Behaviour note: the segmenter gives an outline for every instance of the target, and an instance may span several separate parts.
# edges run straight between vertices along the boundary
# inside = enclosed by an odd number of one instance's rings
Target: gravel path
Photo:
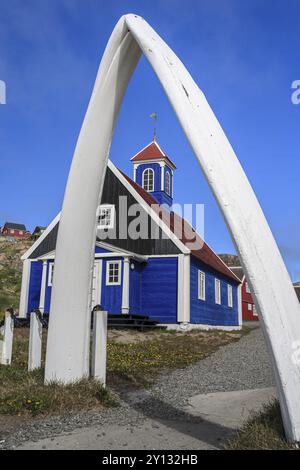
[[[241,338],[241,340],[223,347],[209,357],[187,368],[178,370],[159,378],[151,389],[130,393],[118,408],[106,410],[100,413],[87,413],[70,417],[58,417],[35,421],[28,425],[22,426],[19,431],[0,443],[0,449],[15,448],[27,441],[35,442],[42,439],[49,438],[54,441],[54,437],[61,433],[68,434],[75,430],[94,427],[102,430],[106,427],[117,425],[129,434],[133,432],[148,420],[150,428],[157,426],[155,420],[162,424],[172,421],[180,429],[180,423],[196,427],[204,421],[183,411],[183,407],[186,403],[189,397],[199,394],[222,391],[242,390],[263,388],[272,386],[274,383],[262,334],[260,329],[255,329],[248,335]],[[115,443],[111,442],[112,450]],[[102,437],[101,431],[97,436]],[[128,444],[124,443],[124,447]]]

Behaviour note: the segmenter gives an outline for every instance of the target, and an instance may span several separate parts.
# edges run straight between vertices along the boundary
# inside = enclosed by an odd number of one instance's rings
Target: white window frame
[[[248,303],[248,311],[249,311],[253,312],[253,308],[251,303]]]
[[[255,304],[253,304],[252,308],[252,312],[253,316],[257,316],[258,318],[258,312],[257,312]]]
[[[198,300],[202,300],[205,301],[206,299],[206,277],[204,272],[200,270],[198,270]]]
[[[147,191],[148,192],[153,192],[154,190],[154,180],[155,174],[154,176],[154,171],[153,169],[148,167],[148,168],[145,169],[142,174],[142,185],[143,189]],[[146,172],[148,172],[152,174],[152,186],[153,187],[149,188],[149,176],[148,179],[148,183],[147,181],[148,187],[147,189],[145,186],[145,178]]]
[[[112,261],[107,261],[106,264],[106,286],[116,286],[121,285],[121,274],[122,276],[121,270],[122,264],[121,260],[114,260]],[[116,281],[110,281],[109,276],[110,270],[110,266],[112,265],[118,265],[118,280]]]
[[[247,293],[251,294],[251,290],[250,290],[248,282],[246,280],[245,288],[246,286],[246,293]]]
[[[115,206],[110,204],[105,204],[99,206],[97,218],[97,228],[100,230],[108,229],[112,229],[114,228],[115,220]],[[100,220],[101,215],[102,211],[110,211],[110,214],[109,223],[105,218]]]
[[[221,305],[221,281],[219,279],[215,278],[215,302],[217,305]]]
[[[228,307],[233,308],[233,290],[232,285],[228,284],[227,288],[228,296]]]
[[[166,171],[165,174],[165,191],[167,194],[167,195],[171,196],[171,176],[169,171]]]
[[[50,262],[49,264],[48,275],[48,283],[47,281],[48,287],[52,287],[53,283],[53,276],[54,266],[54,262]]]

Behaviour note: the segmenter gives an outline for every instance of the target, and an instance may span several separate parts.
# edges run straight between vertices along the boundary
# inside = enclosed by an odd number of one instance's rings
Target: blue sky
[[[30,230],[36,225],[47,225],[61,208],[66,180],[78,134],[86,109],[104,47],[118,18],[124,13],[136,13],[144,17],[178,54],[204,92],[233,146],[257,194],[284,257],[293,280],[300,280],[299,137],[300,107],[291,103],[291,83],[300,78],[299,62],[300,0],[157,0],[145,1],[109,0],[0,0],[0,78],[7,84],[7,104],[0,106],[0,158],[1,189],[0,226],[7,220],[25,223]],[[184,135],[156,78],[146,60],[142,58],[128,89],[118,122],[110,158],[131,176],[132,171],[129,158],[152,139],[152,125],[149,115],[156,110],[158,114],[158,142],[177,164],[178,169],[175,175],[175,200],[181,203],[205,203],[205,233],[208,243],[218,252],[233,252],[233,247],[222,217]]]

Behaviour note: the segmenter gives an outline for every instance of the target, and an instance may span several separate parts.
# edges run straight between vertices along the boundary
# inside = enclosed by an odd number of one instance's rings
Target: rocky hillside
[[[220,254],[218,255],[227,266],[231,267],[235,266],[239,266],[241,265],[239,259],[240,258],[236,255],[230,254]]]
[[[6,308],[11,307],[17,308],[19,303],[19,299],[21,283],[22,267],[21,257],[24,253],[31,245],[33,242],[30,240],[23,241],[23,240],[13,242],[0,239],[0,316],[3,314]]]

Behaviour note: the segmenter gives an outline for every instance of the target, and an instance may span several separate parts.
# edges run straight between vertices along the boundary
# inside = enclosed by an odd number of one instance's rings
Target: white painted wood
[[[35,242],[24,254],[21,258],[23,260],[25,260],[29,258],[29,257],[42,242],[47,236],[59,221],[61,213],[58,213],[46,229],[42,234]]]
[[[184,255],[180,254],[182,255],[178,255],[177,280],[177,321],[179,322],[183,322],[184,320]]]
[[[183,259],[184,264],[183,268],[184,272],[184,322],[189,324],[190,320],[190,255],[184,255],[184,261]]]
[[[242,326],[243,322],[242,315],[242,284],[239,284],[237,290],[238,288],[238,296],[237,294],[238,300],[238,325],[241,326]]]
[[[300,307],[285,266],[273,236],[251,186],[229,142],[203,94],[176,55],[146,22],[136,15],[127,15],[120,19],[114,30],[104,53],[89,106],[77,144],[67,184],[57,242],[56,260],[49,330],[45,380],[56,378],[69,382],[87,375],[88,368],[89,332],[90,317],[89,290],[94,256],[96,208],[103,186],[108,154],[120,106],[129,81],[142,51],[155,71],[167,95],[223,214],[240,258],[253,294],[273,364],[283,419],[287,436],[291,440],[300,440],[300,363],[294,360],[295,345],[300,339]],[[78,257],[71,257],[74,251],[78,253]]]
[[[186,324],[190,322],[190,255],[178,255],[178,279],[177,302],[177,320],[178,322]]]
[[[39,318],[36,312],[32,312],[30,316],[30,331],[29,344],[28,367],[28,371],[32,371],[41,367],[42,345],[42,323]]]
[[[11,313],[8,311],[6,311],[5,314],[4,333],[2,351],[1,364],[4,365],[11,365],[12,359],[13,338],[14,328],[14,322]]]
[[[101,305],[101,301],[102,279],[102,261],[101,259],[99,260],[95,260],[94,265],[93,277],[92,282],[92,299],[91,306],[92,310],[96,305]]]
[[[42,278],[41,283],[40,298],[39,305],[39,309],[43,315],[44,312],[45,304],[46,287],[47,279],[47,261],[43,261]]]
[[[129,257],[125,257],[123,263],[123,277],[122,298],[122,314],[128,314],[129,312],[130,305],[129,304],[129,286],[130,266],[130,261]]]
[[[164,191],[165,181],[164,183],[165,173],[165,162],[160,162],[161,174],[161,191]]]
[[[30,276],[31,262],[29,259],[25,259],[23,262],[22,276],[21,287],[20,301],[19,308],[19,314],[20,318],[26,318],[27,314],[29,288]]]
[[[93,332],[92,355],[92,368],[91,366],[92,377],[98,380],[102,383],[105,388],[106,384],[106,375],[107,337],[107,312],[99,310],[95,310],[93,320]]]

